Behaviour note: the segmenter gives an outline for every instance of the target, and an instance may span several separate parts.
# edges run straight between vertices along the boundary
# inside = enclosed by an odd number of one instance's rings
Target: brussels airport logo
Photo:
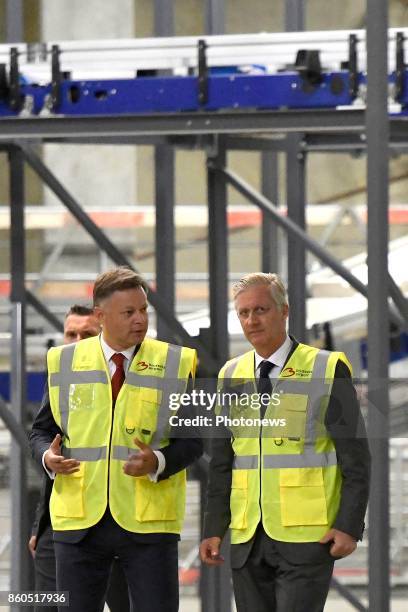
[[[146,370],[149,366],[149,364],[144,361],[139,361],[136,366],[136,370],[138,371],[142,371]]]
[[[136,371],[140,371],[139,372],[143,371],[147,369],[157,371],[164,371],[165,367],[164,365],[158,364],[153,364],[142,360],[143,361],[139,361],[136,365]]]
[[[281,378],[288,378],[296,375],[298,379],[299,378],[309,378],[313,371],[309,370],[299,369],[295,369],[291,367],[287,367],[282,371],[281,376]]]

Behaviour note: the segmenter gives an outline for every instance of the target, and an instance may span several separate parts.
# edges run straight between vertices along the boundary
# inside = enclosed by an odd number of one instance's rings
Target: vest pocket
[[[327,509],[322,467],[311,467],[309,468],[285,468],[280,470],[280,494],[281,520],[283,526],[291,526],[324,525],[328,524]]]
[[[69,475],[57,474],[53,487],[52,498],[52,512],[57,516],[75,518],[84,518],[84,484],[85,462],[81,462],[79,471]]]
[[[136,496],[135,501],[135,519],[139,522],[162,521],[169,521],[177,519],[176,506],[177,508],[176,490],[177,488],[175,483],[171,478],[154,483],[147,477],[135,477]]]
[[[303,439],[305,437],[306,419],[307,398],[286,395],[281,397],[281,404],[279,408],[279,416],[285,418],[286,423],[285,427],[280,428],[280,437],[299,438]]]
[[[247,517],[248,495],[248,474],[246,470],[237,469],[233,469],[232,472],[231,495],[230,499],[231,517],[230,529],[247,529]]]

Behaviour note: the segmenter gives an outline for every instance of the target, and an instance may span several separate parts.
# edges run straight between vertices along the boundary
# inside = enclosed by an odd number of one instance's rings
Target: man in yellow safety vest
[[[171,438],[169,424],[169,397],[171,393],[183,393],[195,374],[196,354],[193,349],[173,345],[146,337],[148,323],[146,285],[141,277],[130,269],[123,267],[100,274],[94,285],[94,312],[101,327],[101,335],[51,349],[47,356],[49,401],[44,402],[35,420],[30,438],[34,455],[51,477],[55,477],[50,503],[57,571],[57,590],[69,593],[69,609],[73,612],[101,612],[112,561],[117,557],[126,575],[133,609],[143,612],[158,610],[174,612],[178,609],[178,571],[177,546],[184,515],[186,467],[202,453],[202,442],[197,438]],[[65,602],[60,599],[61,611]]]
[[[231,532],[231,561],[234,589],[238,612],[322,612],[326,600],[335,559],[352,554],[362,536],[368,498],[370,458],[365,430],[351,377],[351,367],[344,353],[326,351],[300,343],[286,333],[288,305],[285,287],[277,274],[253,273],[243,278],[233,286],[235,306],[243,331],[254,349],[227,362],[219,374],[217,415],[220,426],[224,425],[226,435],[213,440],[203,541],[200,547],[201,560],[209,565],[221,565],[220,544],[229,526]]]

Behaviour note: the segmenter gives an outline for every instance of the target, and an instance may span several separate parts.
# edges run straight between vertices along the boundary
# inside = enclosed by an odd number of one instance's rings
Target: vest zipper
[[[108,468],[107,489],[107,507],[110,511],[110,465],[111,462],[110,459],[111,444],[113,432],[114,415],[114,411],[113,402],[112,400],[111,413],[111,421],[110,434],[108,448],[107,450],[108,454]]]

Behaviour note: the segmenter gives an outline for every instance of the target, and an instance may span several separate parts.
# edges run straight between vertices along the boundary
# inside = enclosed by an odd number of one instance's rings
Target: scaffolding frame
[[[368,286],[359,288],[368,298],[369,393],[372,403],[382,409],[369,412],[369,433],[373,459],[373,484],[370,503],[370,541],[389,542],[388,452],[389,402],[387,382],[378,390],[377,381],[388,377],[388,325],[383,324],[389,317],[387,286],[396,308],[391,314],[407,327],[407,301],[388,274],[387,263],[388,226],[388,148],[384,142],[404,150],[408,142],[408,117],[387,117],[387,42],[388,8],[384,0],[371,0],[367,5],[367,46],[368,92],[367,110],[248,111],[213,113],[205,112],[147,116],[6,118],[1,120],[0,150],[8,153],[10,170],[12,313],[12,411],[22,427],[25,395],[25,321],[27,304],[32,305],[51,321],[51,314],[26,291],[24,256],[24,163],[28,163],[51,188],[116,263],[128,263],[123,256],[92,223],[81,208],[36,155],[33,145],[51,142],[68,143],[156,144],[156,169],[165,167],[164,180],[156,173],[157,228],[164,227],[169,238],[162,251],[167,256],[157,254],[157,292],[152,301],[158,313],[160,331],[164,336],[184,340],[197,347],[210,372],[214,372],[227,358],[228,264],[226,209],[226,184],[232,184],[263,211],[262,247],[264,271],[277,263],[277,223],[290,233],[289,299],[293,305],[289,331],[302,338],[305,333],[305,248],[313,249],[304,231],[305,175],[308,152],[365,149],[367,153],[368,217],[367,247],[368,257]],[[172,220],[174,168],[173,150],[174,146],[189,146],[206,148],[209,219],[215,229],[209,233],[209,284],[211,329],[198,342],[189,340],[174,316],[174,225]],[[27,558],[24,538],[27,528],[23,502],[26,494],[26,467],[22,449],[13,441],[11,460],[13,485],[12,564],[12,590],[25,588]],[[369,609],[373,612],[388,612],[390,597],[388,547],[378,554],[371,545],[369,553]],[[227,151],[237,149],[262,151],[262,194],[257,193],[226,167]],[[273,203],[277,192],[277,152],[283,152],[294,175],[287,183],[288,218],[279,222]],[[228,573],[209,579],[211,597],[202,605],[206,612],[228,609]],[[219,7],[224,3],[208,1],[208,27],[220,34],[223,30],[224,11]],[[303,21],[302,0],[288,0],[286,22],[289,29]],[[156,34],[172,34],[173,11],[168,11],[156,20]],[[344,272],[324,248],[320,247],[320,256],[344,277]],[[348,593],[337,587],[358,610],[366,609]],[[155,0],[156,11],[171,3]],[[279,139],[271,139],[272,134],[287,135]],[[155,235],[164,243],[158,230]]]

